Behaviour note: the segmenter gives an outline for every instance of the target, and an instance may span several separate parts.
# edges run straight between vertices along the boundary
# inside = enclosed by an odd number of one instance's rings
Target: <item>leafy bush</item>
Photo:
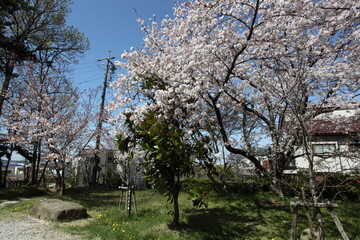
[[[209,192],[209,191],[204,190],[200,188],[198,188],[190,190],[189,194],[191,197],[191,199],[190,199],[192,202],[194,207],[201,208],[203,205],[206,209],[208,207],[208,203],[207,199]]]
[[[119,184],[121,178],[120,175],[116,170],[116,169],[112,167],[113,168],[109,168],[105,176],[104,177],[106,183],[109,188],[116,188],[120,185]]]
[[[360,178],[356,175],[352,175],[346,174],[339,173],[332,175],[326,180],[325,185],[326,183],[326,188],[323,194],[323,197],[328,199],[332,199],[335,197],[342,200],[356,201],[360,201]]]
[[[339,200],[360,201],[360,177],[355,174],[351,174],[335,173],[333,174],[324,174],[323,176],[319,175],[318,182],[318,188],[319,192],[323,188],[322,198],[324,199],[335,200],[333,199]],[[283,185],[283,190],[286,196],[292,197],[301,195],[300,192],[303,186],[307,191],[309,186],[308,177],[304,174],[299,174],[286,182],[289,182]]]
[[[229,181],[226,183],[227,187],[227,191],[230,193],[243,194],[252,194],[260,192],[265,192],[269,191],[268,182],[265,181],[261,179],[257,179],[253,181],[246,180],[238,181]]]
[[[239,194],[243,194],[256,193],[262,191],[269,191],[268,182],[262,179],[257,178],[249,178],[244,180],[236,181],[226,181],[226,190],[228,193]],[[217,192],[217,189],[214,184],[210,179],[206,179],[200,178],[202,179],[187,179],[182,181],[182,191],[189,193],[194,189],[201,189],[204,191],[213,192]]]
[[[210,179],[204,178],[194,178],[192,179],[186,179],[182,180],[181,184],[182,186],[182,191],[189,193],[193,190],[196,189],[201,189],[204,191],[212,192],[215,191],[215,187],[213,183]]]

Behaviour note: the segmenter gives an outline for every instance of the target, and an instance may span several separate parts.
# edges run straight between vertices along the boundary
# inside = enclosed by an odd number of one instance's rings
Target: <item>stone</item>
[[[300,237],[300,240],[309,240],[313,239],[311,237],[311,233],[309,228],[308,228],[304,230],[303,230]],[[315,239],[313,240],[319,240],[320,238],[319,239],[319,235],[318,231],[315,231],[314,233],[315,237],[314,235]]]
[[[63,201],[59,199],[44,199],[46,200],[41,200],[34,204],[31,210],[31,215],[38,218],[43,219],[49,220],[64,221],[70,221],[85,218],[88,216],[87,213],[86,208],[80,204],[72,202],[67,201]]]

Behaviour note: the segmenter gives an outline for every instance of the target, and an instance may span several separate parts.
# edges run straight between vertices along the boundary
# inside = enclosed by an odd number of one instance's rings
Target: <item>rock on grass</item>
[[[57,199],[44,199],[46,200],[41,200],[34,204],[31,210],[31,216],[37,217],[41,219],[61,221],[70,221],[88,217],[85,207],[77,203],[70,202]]]

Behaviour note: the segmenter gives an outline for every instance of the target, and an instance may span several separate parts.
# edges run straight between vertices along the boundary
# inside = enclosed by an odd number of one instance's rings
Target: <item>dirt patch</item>
[[[81,236],[76,236],[72,235],[59,231],[52,226],[51,223],[29,216],[25,216],[25,217],[17,219],[8,220],[0,221],[0,236],[2,236],[2,239],[13,240],[34,240],[51,239],[58,240],[65,239],[63,240],[76,239],[82,239]]]

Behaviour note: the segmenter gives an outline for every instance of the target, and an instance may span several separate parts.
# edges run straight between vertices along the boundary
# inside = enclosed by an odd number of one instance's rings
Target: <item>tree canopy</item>
[[[162,115],[165,119],[170,115],[182,120],[182,124],[187,127],[188,136],[201,129],[211,137],[218,132],[228,152],[242,155],[252,161],[257,169],[267,176],[267,174],[255,152],[252,140],[260,134],[270,138],[276,175],[275,181],[281,178],[283,171],[295,158],[296,143],[301,140],[302,126],[321,113],[323,105],[357,100],[359,81],[359,3],[353,0],[335,1],[331,0],[317,1],[268,1],[194,0],[180,3],[175,9],[173,18],[165,18],[160,23],[152,22],[148,25],[144,20],[139,20],[145,35],[143,47],[139,49],[133,48],[121,55],[126,61],[116,63],[127,70],[112,86],[118,91],[116,99],[109,107],[135,113],[132,118],[137,122],[142,113],[152,109],[162,109]],[[232,132],[226,122],[230,112],[233,121],[238,123],[241,131]],[[143,85],[149,77],[154,78],[160,83],[152,88],[147,88]],[[143,103],[146,95],[154,96],[152,103]],[[120,114],[117,120],[121,126],[124,116]],[[250,119],[259,123],[256,127],[252,126]],[[308,106],[320,106],[316,109]]]
[[[56,65],[55,62],[70,63],[75,62],[78,55],[84,53],[89,47],[88,41],[83,34],[73,27],[67,25],[65,20],[70,10],[69,5],[70,1],[66,0],[62,1],[58,0],[32,0],[28,1],[14,0],[7,0],[1,4],[1,16],[0,51],[0,67],[2,79],[1,80],[2,85],[0,99],[0,116],[1,116],[3,105],[7,97],[7,93],[12,79],[17,76],[16,67],[27,61],[51,65]]]

